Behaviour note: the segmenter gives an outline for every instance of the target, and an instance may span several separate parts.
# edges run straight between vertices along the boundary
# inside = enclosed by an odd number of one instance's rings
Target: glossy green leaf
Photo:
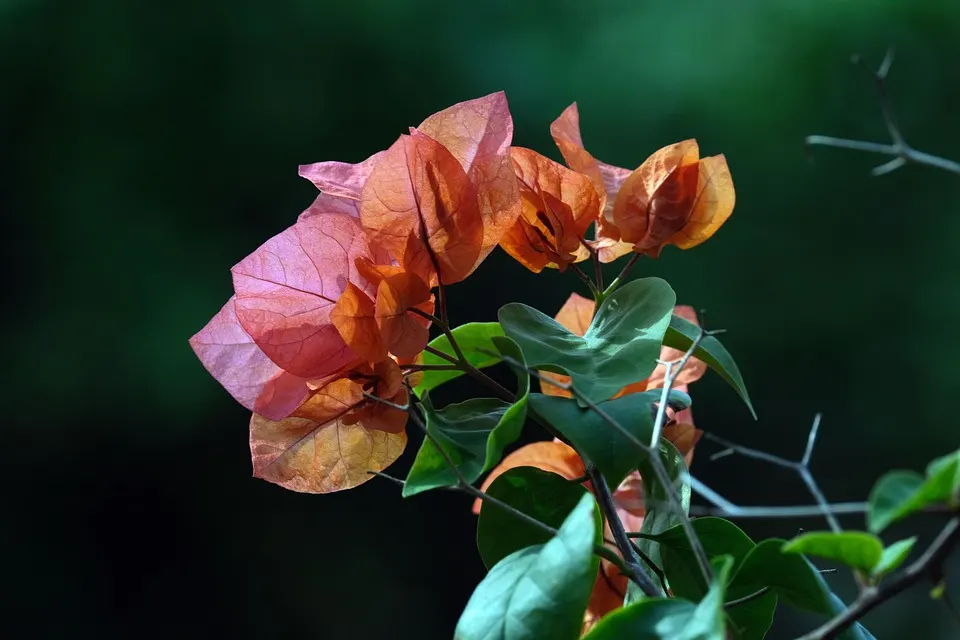
[[[592,496],[586,494],[562,524],[556,537],[542,545],[527,547],[509,555],[495,565],[473,593],[456,627],[454,640],[538,640],[542,639],[575,640],[579,637],[584,613],[596,579],[600,559],[592,554],[599,525],[596,504]]]
[[[645,516],[639,532],[648,536],[661,533],[679,524],[681,520],[669,506],[667,495],[668,488],[660,484],[649,459],[644,456],[640,460],[638,468],[644,481],[645,501]],[[673,490],[678,492],[679,499],[685,513],[689,512],[691,489],[688,482],[684,481],[687,469],[684,459],[674,445],[665,439],[660,440],[660,457],[673,484]],[[664,564],[659,544],[651,540],[642,538],[635,541],[637,545],[658,567],[663,568]],[[651,574],[651,579],[658,583],[656,576]]]
[[[801,554],[786,553],[781,549],[787,541],[780,539],[769,539],[761,542],[748,554],[732,581],[731,587],[737,586],[750,593],[768,586],[776,591],[781,600],[793,607],[831,618],[846,609],[845,604],[833,594],[815,567]],[[875,640],[874,636],[857,622],[837,637],[841,640]]]
[[[906,559],[909,555],[917,539],[916,537],[911,537],[906,539],[898,541],[885,548],[880,560],[873,570],[873,576],[880,577],[897,569]]]
[[[682,525],[675,526],[651,538],[660,544],[664,570],[674,595],[698,602],[708,591],[695,555]],[[722,518],[706,517],[692,520],[692,525],[710,561],[721,556],[729,556],[733,561],[732,570],[736,571],[746,557],[757,545],[736,525]],[[771,592],[729,610],[728,615],[737,629],[741,640],[761,640],[772,623],[777,601],[776,593]],[[755,591],[735,584],[728,588],[728,600],[735,600],[749,595]]]
[[[559,475],[532,467],[517,467],[506,471],[495,479],[487,489],[487,494],[552,527],[558,528],[573,509],[579,503],[586,491],[582,486]],[[477,545],[481,558],[488,569],[505,557],[522,548],[547,542],[552,537],[540,528],[518,519],[513,515],[495,505],[485,504],[481,509],[477,526]]]
[[[477,398],[449,405],[439,410],[434,409],[427,392],[421,398],[425,413],[428,432],[447,454],[467,481],[473,482],[502,459],[504,448],[519,438],[525,420],[529,393],[529,376],[525,370],[517,369],[517,399],[513,404],[490,398]],[[432,441],[425,438],[405,482],[402,494],[406,498],[434,488],[457,485],[457,475]],[[523,362],[519,347],[509,338],[494,336],[491,344],[502,354]]]
[[[784,553],[800,553],[825,558],[869,574],[877,566],[883,554],[883,542],[873,534],[856,531],[844,531],[842,532],[812,532],[803,534],[786,543],[783,548]]]
[[[733,358],[719,340],[713,336],[704,336],[693,355],[706,364],[730,384],[745,403],[755,419],[757,417],[741,374]],[[700,327],[693,323],[679,316],[673,315],[664,336],[663,345],[684,351],[688,350],[700,332]]]
[[[607,615],[585,636],[585,640],[620,640],[624,638],[635,640],[724,640],[726,635],[724,609],[725,589],[732,567],[732,559],[726,558],[714,564],[715,578],[706,597],[697,605],[682,599],[650,599],[635,603]]]
[[[582,407],[573,399],[541,394],[530,394],[530,409],[551,425],[603,473],[611,487],[615,487],[634,469],[645,454],[637,445],[605,420],[598,412],[586,407]],[[597,403],[597,407],[639,441],[646,444],[652,439],[654,417],[654,403],[660,401],[660,390],[631,394],[612,400]]]
[[[577,390],[593,402],[608,400],[627,385],[645,379],[653,372],[675,302],[675,293],[664,280],[657,278],[644,278],[629,283],[618,289],[601,304],[584,336],[576,336],[547,315],[523,304],[511,303],[500,309],[499,319],[505,333],[519,344],[528,364],[533,367],[570,375]]]
[[[916,498],[921,488],[924,484],[924,479],[922,475],[913,471],[897,470],[886,473],[876,482],[869,497],[868,506],[866,517],[868,528],[872,533],[879,533],[891,524],[905,517],[923,506]]]
[[[477,368],[484,368],[497,364],[501,359],[488,353],[496,351],[492,338],[505,335],[498,322],[490,322],[482,323],[477,322],[461,325],[451,330],[467,361]],[[418,397],[448,381],[465,374],[460,370],[442,370],[440,371],[424,371],[421,381],[414,389]],[[456,355],[446,335],[442,335],[430,341],[429,346],[455,357]],[[447,360],[425,351],[422,356],[424,365],[450,364]]]

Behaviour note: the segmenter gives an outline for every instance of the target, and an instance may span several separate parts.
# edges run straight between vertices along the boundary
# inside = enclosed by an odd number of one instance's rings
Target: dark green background
[[[447,638],[483,569],[473,543],[475,521],[465,497],[443,491],[402,502],[395,488],[377,481],[345,494],[305,497],[251,478],[245,413],[205,372],[186,344],[232,292],[228,268],[295,219],[316,191],[295,173],[300,162],[364,159],[428,115],[458,101],[505,89],[515,118],[517,143],[559,157],[549,138],[548,123],[573,100],[579,101],[587,146],[605,161],[634,167],[659,146],[696,136],[705,154],[726,153],[738,189],[736,214],[710,242],[692,251],[667,250],[659,262],[643,261],[635,273],[666,276],[683,302],[705,308],[737,358],[761,418],[754,424],[729,388],[712,375],[693,389],[699,426],[783,455],[799,455],[813,413],[826,413],[814,469],[832,500],[862,499],[877,474],[894,466],[915,468],[956,446],[960,302],[957,297],[960,177],[914,166],[879,179],[867,173],[881,158],[822,148],[807,160],[801,140],[810,132],[886,141],[871,82],[847,60],[858,51],[877,63],[889,44],[899,50],[889,83],[907,138],[921,150],[960,157],[960,11],[953,2],[533,1],[187,1],[4,0],[0,5],[4,307],[6,427],[2,526],[5,625],[13,637],[179,637]],[[454,321],[492,320],[499,305],[518,299],[552,313],[579,284],[572,275],[532,275],[498,251],[470,280],[449,289]],[[693,471],[721,493],[744,504],[809,502],[797,480],[785,472],[731,458],[711,463],[704,446]],[[957,637],[948,615],[920,589],[869,619],[879,639]],[[789,535],[819,522],[745,523],[754,535]],[[784,611],[771,638],[790,638],[814,623]],[[853,581],[840,573],[830,580],[849,599]],[[415,444],[396,469],[409,465]]]

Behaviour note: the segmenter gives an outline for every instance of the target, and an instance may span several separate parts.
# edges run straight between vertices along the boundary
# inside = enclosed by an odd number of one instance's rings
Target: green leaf
[[[696,601],[700,600],[707,592],[708,586],[704,580],[695,554],[682,525],[679,524],[651,537],[661,545],[661,553],[664,563],[663,567],[674,595]],[[738,569],[743,560],[756,545],[739,527],[727,520],[715,517],[706,517],[693,519],[691,523],[709,559],[728,554],[732,558],[734,570]]]
[[[882,556],[880,560],[873,570],[874,577],[881,577],[899,567],[906,559],[909,555],[917,539],[915,536],[894,543],[884,549]]]
[[[756,413],[751,402],[744,382],[735,361],[723,345],[713,336],[704,336],[693,355],[711,368],[730,384],[746,404],[752,415],[756,420]],[[688,350],[701,331],[700,327],[693,323],[679,316],[673,315],[664,336],[663,345],[684,351]]]
[[[799,553],[816,556],[837,562],[866,573],[872,572],[879,562],[883,554],[883,542],[873,534],[856,531],[844,531],[842,532],[814,532],[802,534],[785,544],[782,550],[786,553]]]
[[[468,323],[452,329],[453,334],[467,361],[477,368],[484,368],[497,364],[501,359],[483,351],[495,351],[492,338],[505,335],[498,322],[488,322],[486,323]],[[413,389],[418,397],[448,381],[465,374],[460,370],[442,370],[440,371],[424,371],[422,381]],[[455,357],[455,353],[446,335],[442,335],[430,341],[429,346]],[[423,352],[423,364],[427,365],[450,364],[447,360],[427,352]]]
[[[681,524],[677,525],[652,537],[660,546],[666,575],[674,595],[696,601],[700,600],[707,592],[707,586],[704,580],[695,554]],[[692,525],[710,561],[725,555],[732,559],[732,571],[736,571],[750,552],[757,546],[737,525],[721,518],[705,517],[692,520]],[[772,623],[777,601],[776,593],[771,592],[729,610],[728,614],[733,624],[739,631],[741,640],[759,640],[763,638]],[[756,592],[735,584],[728,588],[728,600],[735,600]]]
[[[950,504],[956,504],[960,493],[960,449],[952,453],[932,461],[927,468],[927,481],[921,491],[926,504],[942,502]]]
[[[932,504],[945,503],[956,506],[960,497],[960,449],[952,453],[932,461],[927,468],[927,475],[925,479],[915,472],[898,470],[887,473],[877,481],[870,495],[867,516],[868,527],[873,533],[878,533],[894,522],[923,509]]]
[[[512,303],[500,308],[499,319],[505,333],[519,344],[529,366],[570,375],[575,388],[594,403],[609,399],[627,385],[647,378],[654,370],[664,336],[675,302],[675,293],[664,280],[657,278],[644,278],[629,283],[618,289],[600,305],[584,337],[576,336],[547,315],[523,304]]]
[[[635,640],[724,640],[726,631],[724,610],[725,588],[732,566],[732,559],[724,558],[714,565],[715,578],[706,597],[697,605],[681,599],[654,599],[644,600],[615,611],[605,617],[585,636],[585,640],[619,640],[626,637]]]
[[[811,612],[830,618],[845,610],[845,604],[833,594],[819,572],[803,555],[786,553],[781,549],[787,541],[780,539],[769,539],[761,542],[748,554],[732,581],[731,588],[737,585],[749,594],[767,586],[774,589],[780,598],[792,607]],[[861,624],[856,623],[838,636],[842,640],[876,640]]]
[[[601,470],[611,487],[616,487],[634,469],[645,455],[642,449],[606,421],[594,410],[582,407],[573,399],[541,394],[530,394],[530,408],[563,435],[573,446]],[[650,442],[653,431],[653,404],[660,400],[660,390],[631,394],[612,400],[597,403],[597,407],[620,425],[636,439],[645,444]]]
[[[536,640],[540,639],[575,640],[579,637],[584,613],[597,576],[599,560],[592,552],[599,528],[596,503],[590,494],[583,496],[560,528],[557,536],[545,544],[521,549],[508,556],[495,565],[473,593],[456,627],[454,640]]]
[[[529,376],[525,370],[517,369],[518,388],[516,401],[512,404],[491,398],[477,398],[449,405],[439,410],[434,409],[426,391],[421,398],[425,413],[428,432],[447,454],[468,482],[473,482],[500,461],[505,447],[514,442],[520,435],[525,420],[529,391]],[[425,438],[404,484],[402,496],[409,497],[430,489],[458,484],[457,476],[433,442]],[[522,355],[517,344],[508,338],[494,336],[491,342],[501,354],[523,362]]]
[[[558,528],[581,500],[586,491],[583,487],[556,474],[531,467],[518,467],[509,470],[497,477],[487,490],[487,494],[554,528]],[[481,558],[488,569],[510,554],[525,547],[546,543],[552,536],[535,526],[518,519],[513,515],[495,505],[484,504],[480,512],[477,527],[477,545]]]
[[[868,506],[866,517],[868,528],[872,533],[879,533],[891,524],[905,517],[917,509],[918,502],[914,500],[924,483],[924,479],[922,475],[913,471],[896,470],[887,473],[876,482],[869,497]]]
[[[637,465],[644,482],[645,516],[639,532],[648,536],[659,534],[680,523],[680,519],[668,505],[667,488],[660,484],[649,458],[643,455]],[[685,476],[687,469],[684,459],[674,445],[665,439],[660,440],[660,456],[669,477],[678,491],[681,505],[686,514],[689,510],[691,490],[689,483],[682,480]],[[637,547],[658,567],[663,568],[664,564],[659,544],[651,540],[642,538],[636,541]],[[633,583],[628,583],[627,598],[633,601],[638,597],[637,590]],[[648,570],[646,571],[655,584],[659,584],[659,579]]]

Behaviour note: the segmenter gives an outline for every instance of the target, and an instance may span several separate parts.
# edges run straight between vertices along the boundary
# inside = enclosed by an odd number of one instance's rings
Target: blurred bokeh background
[[[6,425],[2,524],[4,637],[179,637],[449,638],[464,603],[484,572],[473,544],[475,520],[466,497],[444,491],[402,501],[396,488],[380,480],[335,496],[298,495],[250,477],[246,413],[207,374],[186,344],[231,293],[229,267],[289,224],[314,197],[314,187],[297,176],[297,164],[330,159],[357,161],[390,144],[407,127],[456,102],[505,89],[516,121],[515,143],[560,158],[549,137],[548,123],[576,99],[588,148],[606,162],[633,167],[662,145],[696,136],[704,154],[726,153],[738,189],[736,214],[710,242],[690,252],[668,249],[659,261],[642,261],[634,273],[667,277],[683,302],[705,309],[739,363],[761,418],[754,423],[731,390],[712,375],[693,388],[698,426],[740,442],[789,456],[799,456],[814,412],[825,412],[813,469],[832,500],[863,499],[877,475],[892,467],[921,468],[927,460],[956,447],[960,303],[957,297],[960,178],[932,169],[911,166],[879,179],[867,172],[885,159],[827,148],[804,154],[803,137],[811,132],[886,142],[873,85],[848,59],[859,52],[877,65],[889,45],[898,50],[888,85],[906,136],[918,149],[960,157],[960,7],[942,0],[869,2],[625,1],[480,2],[361,0],[190,1],[4,0],[0,4],[3,236]],[[498,251],[475,276],[449,290],[454,321],[493,320],[498,306],[518,299],[553,313],[579,283],[571,274],[532,275]],[[731,457],[710,463],[706,445],[692,469],[717,491],[743,504],[808,504],[799,480],[785,472]],[[919,588],[867,619],[878,639],[959,637],[946,611]],[[742,523],[749,534],[786,536],[823,525],[810,521]],[[772,638],[789,638],[812,627],[815,620],[781,611]],[[938,522],[921,520],[891,530],[891,538],[917,529],[928,537]],[[856,592],[851,578],[839,573],[830,581],[847,600]],[[413,438],[396,472],[409,465],[420,437]]]

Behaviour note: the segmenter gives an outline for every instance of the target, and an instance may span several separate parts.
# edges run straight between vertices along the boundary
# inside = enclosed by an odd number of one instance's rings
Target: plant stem
[[[926,578],[932,578],[936,583],[942,576],[942,564],[960,539],[960,518],[954,517],[946,524],[937,537],[920,558],[908,566],[903,572],[884,582],[878,587],[869,586],[863,590],[857,601],[843,612],[810,633],[801,636],[796,640],[830,640],[837,637],[845,630],[873,609],[915,584]]]

